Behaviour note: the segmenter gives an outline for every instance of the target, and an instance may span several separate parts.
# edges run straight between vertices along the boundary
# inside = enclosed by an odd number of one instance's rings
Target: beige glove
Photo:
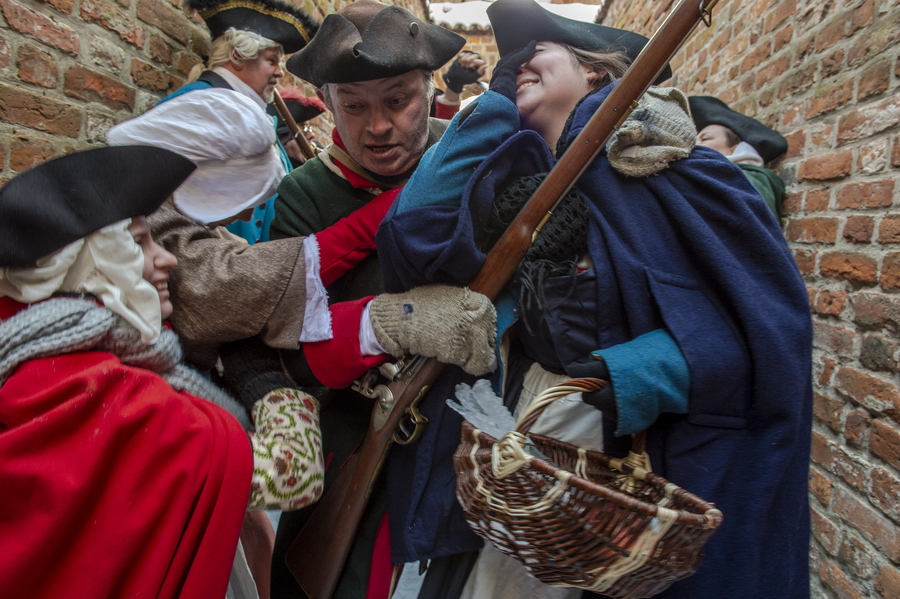
[[[667,167],[669,162],[687,157],[695,145],[697,132],[690,114],[687,97],[677,88],[660,88],[652,87],[642,97],[638,106],[624,123],[612,136],[607,145],[607,151],[611,165],[622,174],[634,177],[645,177],[655,174]]]
[[[391,354],[396,357],[409,353],[435,358],[444,363],[457,365],[470,374],[479,375],[489,372],[493,368],[496,337],[496,311],[487,297],[470,289],[443,285],[429,285],[398,294],[383,294],[376,297],[369,306],[370,319],[378,342]]]

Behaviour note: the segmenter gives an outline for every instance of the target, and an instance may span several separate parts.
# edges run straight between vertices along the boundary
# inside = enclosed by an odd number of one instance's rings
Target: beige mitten
[[[457,365],[470,374],[480,375],[489,372],[493,366],[496,337],[496,312],[488,297],[469,289],[444,285],[431,285],[417,288],[405,293],[379,295],[369,304],[370,318],[378,342],[391,354],[396,357],[409,353],[435,358],[444,363]]]
[[[611,165],[622,174],[634,177],[644,177],[655,174],[668,166],[669,162],[687,157],[695,145],[697,132],[690,114],[687,97],[677,88],[662,88],[652,87],[642,97],[638,106],[624,123],[612,136],[607,145],[607,151]]]

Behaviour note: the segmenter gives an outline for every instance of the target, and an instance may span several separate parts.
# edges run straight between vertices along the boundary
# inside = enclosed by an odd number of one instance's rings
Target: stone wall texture
[[[104,144],[106,131],[114,125],[146,111],[161,98],[183,84],[192,67],[209,51],[209,33],[201,19],[186,12],[182,0],[0,0],[0,184],[36,164],[66,153]],[[347,0],[291,0],[319,20],[347,4]],[[426,19],[425,0],[402,0],[395,3]],[[321,139],[327,141],[330,129],[327,116],[316,119]],[[312,89],[287,75],[282,82],[299,86],[311,95]]]
[[[714,94],[735,108],[779,130],[789,141],[789,152],[773,167],[789,186],[783,229],[807,285],[814,324],[814,411],[810,491],[813,531],[810,560],[814,598],[899,598],[900,592],[900,397],[898,371],[900,356],[900,157],[900,2],[893,0],[719,0],[711,27],[697,30],[674,58],[675,85],[690,94]],[[675,3],[671,0],[607,0],[603,23],[651,35]]]

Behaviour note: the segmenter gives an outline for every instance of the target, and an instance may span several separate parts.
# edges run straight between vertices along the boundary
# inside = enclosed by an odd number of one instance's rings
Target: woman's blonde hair
[[[585,50],[565,44],[561,44],[571,53],[576,62],[599,74],[605,74],[592,82],[592,86],[596,89],[604,86],[622,77],[630,66],[630,60],[624,52],[613,52],[609,53]]]
[[[188,77],[189,83],[197,80],[202,72],[232,62],[238,62],[246,60],[252,60],[258,57],[260,53],[270,48],[279,48],[283,57],[283,50],[280,44],[253,32],[230,28],[212,42],[209,57],[205,65],[195,65]]]

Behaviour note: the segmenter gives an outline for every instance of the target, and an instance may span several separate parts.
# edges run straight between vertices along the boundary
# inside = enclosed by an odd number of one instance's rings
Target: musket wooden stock
[[[302,133],[297,123],[291,114],[279,92],[275,90],[273,98],[276,110],[287,125],[293,137],[297,142],[306,161],[316,156],[308,141]]]
[[[650,86],[697,24],[708,17],[717,0],[683,0],[666,19],[617,85],[590,120],[490,252],[483,266],[468,287],[494,300],[512,276],[544,219],[563,198],[637,104],[637,100]],[[291,571],[310,599],[330,599],[342,570],[372,487],[391,445],[393,432],[407,409],[420,397],[422,388],[430,387],[445,366],[433,359],[428,359],[397,400],[386,424],[378,432],[371,426],[353,468],[345,465],[335,482],[319,501],[318,507],[289,550],[286,560]]]

